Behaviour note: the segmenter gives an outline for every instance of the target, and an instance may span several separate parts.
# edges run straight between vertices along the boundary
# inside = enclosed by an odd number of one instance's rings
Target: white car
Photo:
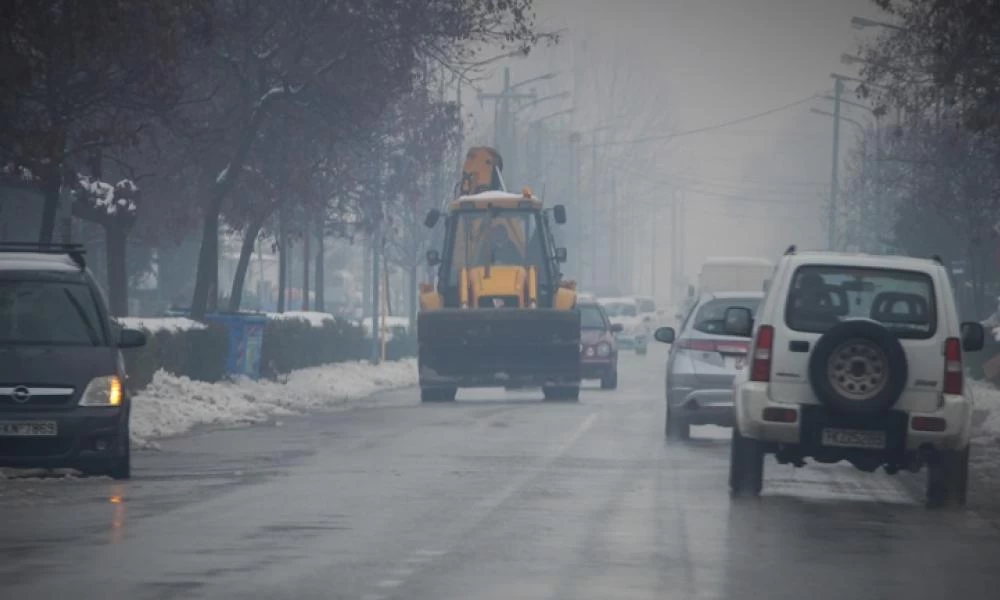
[[[643,317],[639,315],[639,306],[637,300],[631,297],[621,297],[617,298],[601,298],[597,301],[604,309],[609,320],[612,324],[621,326],[621,331],[616,334],[616,342],[619,349],[628,349],[635,350],[636,354],[643,355],[647,353],[649,340],[651,336],[649,321]]]
[[[960,323],[948,274],[939,261],[905,257],[828,253],[796,253],[792,246],[780,262],[754,322],[748,309],[734,308],[725,311],[725,333],[751,338],[748,364],[737,375],[733,383],[735,416],[730,465],[730,489],[734,495],[761,493],[765,455],[774,454],[779,464],[804,465],[807,458],[824,464],[846,461],[869,473],[883,466],[889,475],[904,469],[916,472],[927,466],[926,494],[928,507],[965,504],[973,401],[964,380],[963,353],[982,349],[985,333],[980,323]]]

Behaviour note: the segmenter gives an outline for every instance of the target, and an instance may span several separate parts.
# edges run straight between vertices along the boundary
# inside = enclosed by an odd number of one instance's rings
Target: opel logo
[[[11,394],[11,398],[17,403],[21,404],[25,403],[29,400],[31,395],[30,391],[27,387],[23,386],[18,386],[13,389]]]

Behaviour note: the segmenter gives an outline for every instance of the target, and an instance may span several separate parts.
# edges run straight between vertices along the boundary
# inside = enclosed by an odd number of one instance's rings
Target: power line
[[[689,130],[656,136],[652,136],[599,144],[596,146],[609,146],[635,144],[653,141],[658,141],[697,134],[724,128],[765,117],[803,104],[817,98],[818,94],[813,94],[804,98],[768,110],[721,123]]]

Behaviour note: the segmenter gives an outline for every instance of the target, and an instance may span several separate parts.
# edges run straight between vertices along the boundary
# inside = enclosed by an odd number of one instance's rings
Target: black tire
[[[746,496],[759,496],[762,490],[764,469],[764,453],[759,442],[753,439],[743,437],[739,432],[737,427],[733,427],[732,434],[729,481],[731,495],[735,497]]]
[[[601,389],[606,390],[613,390],[617,389],[618,385],[618,374],[616,369],[604,375],[601,380]]]
[[[421,388],[421,402],[445,402],[454,401],[457,394],[457,388]]]
[[[666,412],[665,435],[668,440],[690,440],[690,423],[682,416],[681,411],[673,410],[668,406]]]
[[[958,451],[945,451],[940,453],[929,462],[927,472],[926,497],[926,507],[933,509],[963,507],[967,504],[967,499],[970,447]]]
[[[885,328],[874,321],[862,320],[851,320],[838,324],[825,333],[816,343],[809,360],[809,380],[816,397],[830,409],[845,413],[870,415],[884,412],[892,407],[900,397],[908,379],[908,365],[905,353],[898,339]],[[855,349],[856,354],[844,353],[844,360],[838,361],[845,374],[841,376],[842,388],[849,387],[858,391],[858,397],[853,398],[835,386],[827,369],[834,361],[833,353],[843,350]],[[879,381],[879,389],[866,397],[867,387],[875,381]],[[855,365],[860,365],[858,379],[847,371],[853,369]],[[855,339],[858,345],[851,345]]]
[[[557,401],[578,401],[580,389],[579,386],[565,386],[561,387],[543,387],[544,400]]]
[[[119,443],[123,448],[123,452],[122,456],[113,459],[103,468],[89,468],[83,471],[86,476],[108,476],[115,480],[129,480],[131,475],[130,445],[131,447],[130,432],[127,425],[120,437]]]

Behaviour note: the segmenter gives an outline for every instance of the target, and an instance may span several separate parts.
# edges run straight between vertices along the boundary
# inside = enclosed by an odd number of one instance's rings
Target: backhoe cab
[[[452,400],[459,387],[542,387],[547,399],[578,399],[580,378],[580,326],[574,282],[562,281],[561,265],[566,259],[565,248],[556,248],[549,217],[559,224],[566,222],[565,210],[561,205],[547,211],[527,187],[519,195],[502,190],[501,158],[489,147],[470,150],[460,188],[463,193],[452,202],[444,219],[445,230],[443,252],[428,251],[428,264],[438,267],[437,285],[422,284],[418,320],[420,384],[422,400]],[[437,225],[443,215],[433,210],[424,222],[429,228]]]

